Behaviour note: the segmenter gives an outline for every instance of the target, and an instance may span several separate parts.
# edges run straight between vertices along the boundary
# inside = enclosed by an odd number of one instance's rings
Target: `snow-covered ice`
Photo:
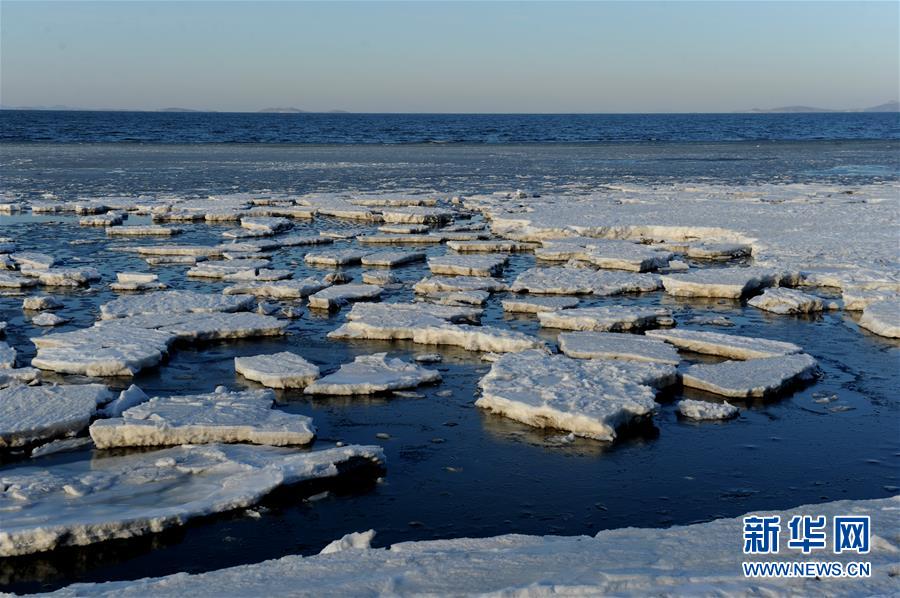
[[[803,353],[742,361],[730,361],[714,364],[697,364],[691,366],[681,373],[684,386],[703,390],[725,396],[738,398],[761,397],[777,393],[796,382],[814,379],[817,371],[817,364],[815,359]]]
[[[285,351],[273,354],[237,357],[235,359],[235,371],[246,378],[271,388],[304,388],[320,376],[319,368],[297,354]]]
[[[597,271],[585,268],[547,267],[535,267],[522,272],[510,286],[512,292],[525,292],[537,294],[591,294],[603,296],[637,292],[650,292],[662,288],[659,276],[655,275],[601,270]]]
[[[690,419],[701,420],[721,420],[733,418],[739,416],[739,409],[731,405],[727,402],[719,403],[689,399],[685,399],[678,402],[676,406],[679,414]]]
[[[91,267],[81,267],[78,268],[21,269],[21,273],[30,277],[36,278],[41,285],[55,287],[73,287],[86,286],[91,282],[97,281],[101,279],[101,275],[99,271]]]
[[[659,248],[627,241],[596,239],[563,239],[561,240],[543,240],[541,248],[535,250],[535,257],[542,260],[557,261],[567,261],[573,259],[589,263],[601,268],[625,270],[636,272],[647,272],[666,266],[673,255]]]
[[[479,382],[483,395],[474,403],[480,407],[532,426],[567,430],[578,436],[602,440],[614,440],[618,428],[636,419],[649,415],[655,408],[655,391],[648,386],[635,382],[608,362],[599,360],[577,360],[559,355],[549,355],[542,351],[524,351],[503,356],[492,364],[491,370]]]
[[[337,309],[349,303],[357,301],[375,300],[379,298],[384,289],[376,285],[362,284],[345,284],[343,285],[336,285],[323,289],[308,297],[309,307],[316,309]]]
[[[880,301],[872,303],[865,307],[862,315],[859,320],[859,326],[881,336],[893,338],[900,338],[900,298],[895,299]]]
[[[348,534],[337,540],[331,542],[322,549],[318,554],[332,554],[338,552],[349,550],[357,550],[370,549],[372,541],[375,535],[375,531],[371,529],[365,532],[356,532]]]
[[[506,256],[501,257],[489,255],[449,255],[437,256],[428,258],[428,267],[434,275],[451,275],[474,276],[499,276],[508,260]]]
[[[680,358],[675,348],[663,341],[634,334],[622,333],[592,332],[570,332],[559,334],[558,339],[560,351],[569,357],[587,359],[616,359],[632,361],[654,362],[674,365],[678,365]]]
[[[131,384],[128,388],[120,392],[117,398],[103,406],[99,413],[105,417],[121,417],[122,413],[129,409],[150,399],[136,384]]]
[[[26,310],[39,311],[63,308],[63,303],[58,299],[52,296],[44,295],[28,296],[23,301],[23,309]]]
[[[119,226],[107,228],[105,232],[110,236],[171,236],[182,233],[182,229],[177,227],[170,227],[158,225],[130,225],[128,226]]]
[[[367,252],[361,251],[354,249],[344,249],[342,250],[324,251],[312,253],[307,253],[304,257],[304,261],[308,264],[315,266],[324,266],[333,267],[347,265],[359,264]]]
[[[363,266],[376,267],[388,267],[390,268],[409,263],[419,262],[425,260],[426,254],[421,252],[401,251],[381,251],[368,254],[362,257],[361,262]]]
[[[0,341],[0,369],[8,369],[14,367],[17,354],[17,350],[9,345],[5,341]]]
[[[17,263],[21,269],[46,270],[57,264],[56,258],[46,254],[35,252],[17,252],[10,255],[13,261]]]
[[[106,319],[111,319],[137,315],[191,313],[234,312],[252,309],[255,304],[253,297],[245,295],[228,296],[200,293],[191,291],[171,290],[138,295],[123,296],[101,305],[101,318]]]
[[[249,295],[277,299],[294,299],[306,297],[320,291],[329,286],[326,282],[316,278],[309,277],[301,280],[294,280],[267,282],[261,282],[243,283],[226,287],[222,292],[226,295]]]
[[[819,298],[797,290],[782,288],[769,288],[764,293],[747,300],[748,305],[767,311],[783,315],[792,314],[804,314],[822,311],[825,307],[824,302]]]
[[[765,358],[802,352],[801,347],[792,343],[761,338],[740,336],[714,332],[679,329],[660,330],[646,331],[646,336],[666,341],[681,349],[694,352],[720,356],[737,360]]]
[[[70,319],[51,312],[43,312],[31,318],[31,324],[44,327],[52,327],[61,325],[70,322]]]
[[[501,301],[504,312],[519,313],[538,313],[548,311],[556,311],[564,309],[576,307],[579,303],[579,299],[575,297],[532,297],[519,295],[506,298]]]
[[[114,397],[106,386],[97,384],[73,385],[43,385],[35,386],[15,384],[0,390],[0,447],[13,448],[74,434],[87,427],[98,407]]]
[[[215,444],[172,448],[56,465],[51,471],[39,466],[20,468],[0,475],[0,508],[5,516],[0,534],[0,556],[6,557],[44,552],[65,546],[81,546],[112,539],[132,538],[184,525],[192,519],[252,506],[277,488],[315,479],[333,478],[340,475],[341,467],[356,462],[384,463],[383,451],[378,447],[353,445],[313,452],[299,452],[293,449],[261,446]]]
[[[501,281],[490,277],[452,276],[433,276],[424,278],[414,285],[414,291],[419,294],[430,294],[448,291],[464,291],[481,290],[491,292],[501,292],[507,290],[507,285]]]
[[[430,302],[445,305],[466,305],[481,306],[485,304],[490,297],[490,293],[482,290],[471,290],[467,291],[447,291],[420,295],[419,298]]]
[[[753,293],[761,289],[782,284],[795,284],[799,282],[799,275],[772,269],[757,267],[716,268],[695,269],[685,273],[663,275],[661,279],[667,293],[675,296],[686,297],[715,297],[737,299]]]
[[[353,362],[341,365],[338,371],[323,377],[306,387],[304,393],[311,394],[343,395],[368,394],[413,388],[421,384],[434,383],[441,380],[440,372],[430,370],[416,364],[406,362],[398,358],[389,358],[385,352],[376,354],[357,356]]]
[[[120,417],[96,420],[88,430],[98,449],[129,446],[157,446],[222,442],[264,444],[278,446],[310,444],[315,435],[315,429],[309,417],[273,409],[274,395],[270,390],[229,391],[180,396],[156,397],[125,410]]]
[[[505,253],[526,251],[532,247],[528,244],[511,241],[497,240],[465,241],[450,240],[446,243],[449,248],[455,251],[463,253],[468,253],[472,252],[479,253]]]
[[[573,308],[550,312],[539,312],[537,316],[542,327],[578,330],[617,332],[650,328],[661,326],[668,326],[673,324],[672,313],[668,308],[627,306],[616,305],[597,307]]]

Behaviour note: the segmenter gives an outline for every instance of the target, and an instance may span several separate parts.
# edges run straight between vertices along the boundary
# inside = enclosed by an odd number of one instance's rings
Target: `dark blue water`
[[[900,140],[900,113],[714,114],[577,114],[573,115],[503,114],[355,114],[177,113],[77,111],[7,111],[0,111],[0,142],[48,142],[81,143],[110,142],[152,143],[243,143],[332,144],[463,143],[497,144],[512,143],[589,143],[654,141],[671,142],[857,140]]]

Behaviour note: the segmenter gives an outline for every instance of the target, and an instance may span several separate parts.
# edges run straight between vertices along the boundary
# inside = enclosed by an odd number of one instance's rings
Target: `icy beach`
[[[125,148],[127,165],[100,146],[52,151],[26,145],[8,173],[0,227],[0,546],[0,588],[21,592],[59,589],[63,595],[132,594],[363,593],[761,593],[841,594],[850,581],[783,583],[741,578],[738,515],[812,505],[822,513],[871,512],[878,540],[871,558],[877,573],[854,589],[890,593],[896,559],[897,423],[898,341],[900,186],[891,180],[713,181],[534,179],[522,190],[508,184],[514,167],[481,180],[437,150],[394,149],[391,160],[431,157],[417,181],[400,180],[353,147],[360,177],[312,186],[335,163],[311,148],[301,162],[286,154],[240,167],[246,190],[229,188],[233,148],[210,148],[214,159],[176,184],[151,170],[153,164],[176,168],[149,149]],[[82,158],[131,174],[126,183],[109,173],[88,184],[74,175]],[[533,150],[535,172],[553,167],[540,147]],[[300,188],[289,181],[301,164],[312,172]],[[60,172],[34,173],[51,156],[60,160]]]

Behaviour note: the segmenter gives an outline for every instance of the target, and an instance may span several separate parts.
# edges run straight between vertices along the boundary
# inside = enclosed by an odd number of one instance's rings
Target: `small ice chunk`
[[[579,299],[575,297],[544,297],[515,296],[501,300],[504,312],[517,313],[537,313],[549,311],[556,311],[576,307],[579,303]]]
[[[233,285],[225,288],[222,293],[228,295],[252,295],[258,297],[264,297],[276,299],[295,299],[307,297],[329,286],[328,283],[316,278],[309,277],[301,280],[292,280],[272,282],[256,282]]]
[[[15,252],[9,256],[19,265],[21,269],[46,270],[57,264],[57,261],[55,257],[46,254],[35,252]]]
[[[761,289],[785,283],[794,283],[799,281],[799,275],[759,267],[710,268],[693,270],[683,274],[662,275],[661,279],[666,291],[670,295],[686,297],[716,297],[737,299]]]
[[[187,272],[187,277],[221,279],[228,275],[250,270],[254,271],[260,268],[264,268],[269,265],[269,261],[261,258],[242,258],[238,259],[219,261],[204,261],[191,268]]]
[[[625,331],[672,325],[674,321],[670,310],[665,308],[625,306],[617,305],[612,306],[577,308],[568,309],[552,312],[541,312],[537,314],[542,327],[546,327],[573,330],[585,330],[615,332]]]
[[[382,286],[382,287],[397,283],[397,279],[389,272],[363,272],[362,277],[363,284]]]
[[[538,267],[529,269],[521,273],[509,288],[513,292],[525,292],[537,294],[558,294],[567,295],[590,294],[605,296],[627,293],[650,292],[661,289],[660,277],[656,275],[578,268],[552,267],[542,268]]]
[[[125,410],[120,418],[96,420],[89,428],[91,436],[97,448],[133,446],[159,446],[179,444],[198,444],[215,442],[264,444],[280,446],[309,444],[316,434],[310,418],[273,409],[274,395],[270,390],[259,391],[219,392],[197,395],[157,397]]]
[[[47,312],[43,312],[31,319],[31,323],[37,326],[51,327],[60,325],[70,322],[70,318],[60,316],[54,313]]]
[[[176,245],[152,245],[136,247],[134,250],[139,254],[143,256],[176,256],[200,258],[207,258],[221,255],[223,250],[218,247],[214,247],[198,245]]]
[[[437,363],[442,361],[442,356],[437,353],[427,353],[425,354],[420,354],[415,356],[415,361],[422,363]]]
[[[293,276],[293,271],[289,270],[262,268],[258,269],[253,269],[241,270],[225,274],[221,279],[229,282],[268,282],[288,279]]]
[[[685,417],[696,420],[721,420],[730,419],[738,416],[739,412],[738,408],[729,404],[728,402],[718,403],[689,399],[685,399],[677,402],[677,409],[680,414]]]
[[[124,411],[149,400],[149,398],[137,385],[132,384],[125,390],[121,391],[118,397],[103,407],[100,412],[103,416],[113,418],[120,417]]]
[[[585,359],[616,359],[630,361],[653,362],[676,365],[680,362],[680,358],[675,348],[663,341],[633,334],[598,332],[569,332],[560,334],[558,339],[561,352],[570,357]]]
[[[646,332],[646,336],[666,341],[681,349],[694,352],[720,356],[738,360],[764,358],[801,352],[802,348],[795,344],[761,338],[731,335],[714,332],[679,329],[669,329],[667,330],[655,330]]]
[[[859,326],[868,330],[878,335],[891,338],[900,338],[900,299],[894,299],[871,303],[865,307],[862,315],[859,320]]]
[[[22,269],[22,274],[32,277],[37,278],[38,282],[44,286],[63,287],[71,287],[86,286],[90,283],[102,279],[99,271],[94,268],[88,267],[80,268],[59,268],[37,269]]]
[[[75,437],[73,438],[66,438],[52,441],[46,444],[35,447],[31,452],[30,457],[35,458],[43,457],[48,455],[74,451],[87,447],[92,447],[93,443],[90,437]]]
[[[850,311],[863,311],[869,304],[881,301],[897,299],[900,295],[896,290],[890,289],[869,289],[853,286],[845,286],[842,290],[842,298],[844,309]]]
[[[451,210],[439,207],[421,206],[411,206],[400,208],[386,208],[381,212],[385,223],[392,224],[418,224],[441,225],[448,222],[453,219],[455,212]]]
[[[379,226],[377,230],[380,232],[390,234],[411,234],[426,233],[430,228],[430,226],[423,224],[408,224],[406,225],[387,225]]]
[[[491,292],[501,292],[507,290],[507,285],[499,280],[489,277],[451,276],[452,277],[440,276],[425,277],[414,285],[414,290],[416,294],[430,294],[448,291],[466,291],[481,290]]]
[[[55,297],[45,295],[26,297],[23,301],[23,309],[26,310],[39,311],[63,308],[63,303]]]
[[[716,364],[697,364],[690,367],[682,373],[682,381],[684,386],[703,390],[725,396],[739,398],[767,396],[778,392],[799,380],[809,380],[815,377],[817,366],[815,359],[805,353],[798,353],[788,355],[743,361],[728,361]]]
[[[824,307],[823,301],[817,297],[795,290],[783,288],[769,288],[764,293],[748,300],[748,305],[767,311],[783,315],[792,314],[804,314],[823,311]]]
[[[347,534],[340,539],[333,541],[327,545],[320,551],[319,555],[330,554],[347,550],[354,550],[367,549],[371,548],[371,542],[375,535],[375,531],[371,529],[365,532],[358,532]]]
[[[751,255],[752,249],[750,245],[739,243],[699,243],[688,245],[685,252],[687,256],[694,259],[717,260],[727,260],[747,257]]]
[[[463,253],[505,253],[525,251],[531,247],[528,244],[511,241],[499,240],[475,241],[465,241],[449,240],[446,245],[452,250]]]
[[[428,258],[428,267],[434,275],[452,275],[475,276],[499,276],[508,260],[506,256],[500,257],[485,255],[445,255]]]
[[[22,289],[36,286],[38,284],[38,280],[17,274],[2,272],[0,272],[0,288]]]
[[[481,306],[485,304],[491,295],[487,291],[475,290],[469,291],[451,291],[432,293],[420,296],[420,298],[430,302],[445,305],[466,305]]]
[[[532,426],[564,430],[583,437],[609,441],[615,439],[617,429],[635,419],[647,416],[655,409],[655,390],[631,379],[620,369],[604,360],[577,360],[559,355],[549,355],[541,351],[526,351],[503,356],[492,364],[491,370],[479,382],[483,395],[474,403],[480,407]]]
[[[293,223],[289,220],[285,218],[275,217],[251,217],[251,218],[241,218],[241,227],[247,230],[261,232],[267,235],[272,235],[289,229],[293,227]]]
[[[421,384],[437,382],[441,380],[440,373],[396,358],[388,358],[386,352],[372,355],[357,356],[352,363],[342,365],[337,372],[327,375],[307,386],[304,392],[310,394],[347,395],[358,394],[371,394],[387,391],[413,388]]]
[[[132,225],[128,226],[119,226],[107,228],[105,232],[110,236],[173,236],[182,232],[181,228],[156,225],[148,225],[144,226],[138,225]]]
[[[7,342],[0,341],[0,369],[5,369],[14,368],[17,354],[17,350],[6,343]]]
[[[425,260],[426,254],[422,252],[396,251],[380,251],[382,252],[369,253],[361,258],[361,262],[363,266],[376,267],[386,267],[391,268],[405,264],[417,262]]]
[[[130,272],[121,272],[116,274],[118,282],[126,282],[149,283],[158,281],[158,275],[150,273]]]
[[[264,386],[272,388],[304,388],[320,376],[319,368],[295,353],[287,352],[274,353],[276,354],[235,357],[235,371],[250,380],[256,381]]]
[[[307,253],[304,258],[305,263],[315,266],[327,266],[331,267],[360,264],[362,259],[367,254],[365,252],[353,249],[346,249],[342,250],[326,251],[311,253]]]
[[[439,244],[444,241],[444,237],[438,234],[368,234],[357,237],[357,242],[361,244]]]
[[[79,385],[13,385],[0,390],[0,447],[14,448],[77,433],[88,425],[98,406],[110,400],[112,396],[106,386],[98,384]]]
[[[310,308],[331,310],[332,309],[337,309],[349,303],[357,301],[375,300],[379,298],[383,290],[380,286],[364,284],[345,284],[330,287],[323,289],[312,295],[308,298]]]

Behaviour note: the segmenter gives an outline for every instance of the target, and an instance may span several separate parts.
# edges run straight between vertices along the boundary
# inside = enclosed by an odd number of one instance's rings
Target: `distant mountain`
[[[157,111],[162,112],[208,112],[204,110],[199,110],[186,108],[176,107],[165,107],[167,108],[162,108]]]
[[[293,107],[275,107],[271,108],[266,108],[258,111],[261,113],[303,113],[307,112],[307,111]]]
[[[752,113],[823,113],[846,112],[900,112],[900,102],[896,101],[891,101],[880,105],[862,109],[832,109],[808,106],[790,106],[767,109],[756,108],[746,111]]]
[[[900,112],[900,102],[896,101],[891,101],[886,103],[876,106],[864,109],[863,112]]]

